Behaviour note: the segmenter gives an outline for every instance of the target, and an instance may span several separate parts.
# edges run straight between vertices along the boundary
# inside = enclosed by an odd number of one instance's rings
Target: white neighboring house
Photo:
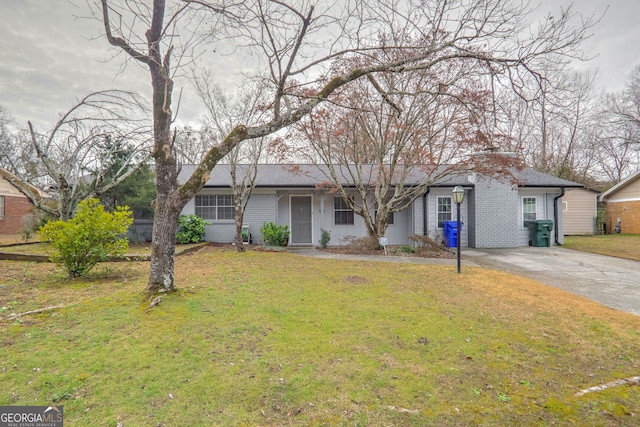
[[[443,222],[456,220],[456,207],[452,200],[452,189],[459,184],[466,192],[461,208],[461,219],[464,223],[460,238],[462,246],[478,248],[506,248],[526,246],[530,243],[529,223],[538,220],[551,220],[554,229],[549,239],[551,245],[562,244],[564,235],[561,197],[565,189],[582,188],[582,185],[525,168],[515,174],[519,184],[498,182],[494,179],[473,174],[454,176],[439,180],[431,186],[405,210],[395,213],[385,235],[390,245],[412,244],[409,237],[415,235],[427,235],[435,239],[442,239],[444,235]],[[248,227],[254,243],[263,243],[260,229],[265,222],[289,226],[291,233],[289,245],[317,246],[323,228],[331,233],[330,245],[344,244],[347,236],[365,237],[367,233],[362,219],[344,206],[340,197],[317,185],[326,181],[325,175],[314,165],[295,165],[261,164],[258,168],[257,183],[245,211],[244,224]],[[203,189],[184,207],[182,214],[197,214],[211,223],[206,229],[206,241],[232,243],[235,238],[234,208],[229,165],[220,164],[215,167]],[[182,184],[194,170],[196,165],[183,165],[179,180]]]

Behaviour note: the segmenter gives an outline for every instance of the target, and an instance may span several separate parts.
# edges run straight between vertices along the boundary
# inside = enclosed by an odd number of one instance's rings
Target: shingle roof
[[[555,187],[578,188],[585,187],[581,184],[556,177],[532,169],[526,168],[515,173],[517,179],[523,183],[522,186],[527,187]]]
[[[258,169],[258,174],[255,187],[270,188],[295,188],[314,187],[319,184],[327,181],[326,175],[322,172],[319,166],[307,164],[259,164]],[[584,187],[580,184],[529,169],[524,169],[513,174],[522,187],[556,187],[579,188]],[[213,170],[205,186],[210,188],[231,187],[230,165],[226,164],[218,164]],[[444,176],[436,180],[432,186],[448,186],[462,185],[467,186],[471,185],[467,178],[468,173],[456,173]],[[416,168],[410,177],[405,181],[409,185],[420,182],[427,171]],[[183,165],[178,181],[183,184],[195,169],[197,165]],[[344,174],[344,184],[352,182],[345,168]],[[439,175],[447,167],[442,167],[433,175]]]

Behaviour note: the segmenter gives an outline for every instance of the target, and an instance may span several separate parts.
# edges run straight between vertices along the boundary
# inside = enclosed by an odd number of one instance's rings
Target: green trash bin
[[[553,229],[553,220],[537,220],[529,223],[530,237],[529,245],[535,247],[550,247],[551,239],[551,233]]]

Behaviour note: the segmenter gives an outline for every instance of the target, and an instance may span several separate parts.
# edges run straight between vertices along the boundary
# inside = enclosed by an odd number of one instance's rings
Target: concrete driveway
[[[576,251],[559,247],[543,248],[525,247],[513,249],[463,249],[461,255],[464,260],[485,268],[500,270],[533,279],[537,281],[587,298],[612,308],[640,315],[640,262]]]

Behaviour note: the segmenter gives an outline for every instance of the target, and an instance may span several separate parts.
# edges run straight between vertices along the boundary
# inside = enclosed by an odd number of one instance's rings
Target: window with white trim
[[[452,221],[452,197],[448,196],[437,196],[437,214],[438,228],[443,228],[445,221]]]
[[[203,219],[216,220],[233,220],[235,217],[235,207],[232,195],[196,195],[195,202],[195,214]]]
[[[4,196],[0,196],[0,220],[4,220],[5,218],[5,198]]]
[[[522,200],[523,224],[523,228],[528,228],[530,223],[536,221],[537,217],[537,201],[536,197],[523,197]]]
[[[354,225],[354,214],[353,210],[349,208],[345,200],[341,197],[334,197],[334,225]]]

